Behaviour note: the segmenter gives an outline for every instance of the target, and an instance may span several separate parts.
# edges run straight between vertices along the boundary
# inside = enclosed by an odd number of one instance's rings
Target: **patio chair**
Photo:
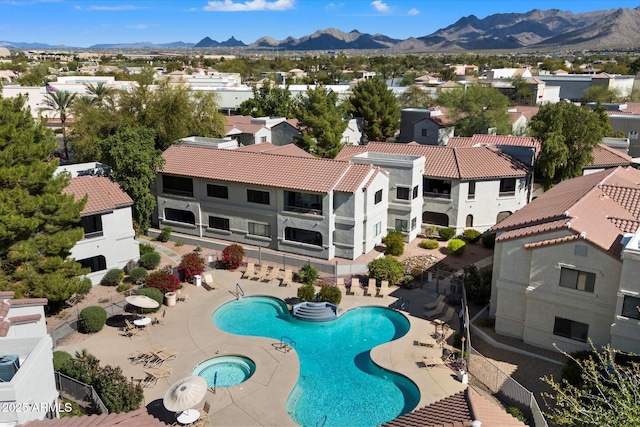
[[[273,267],[266,267],[265,272],[265,273],[260,279],[261,281],[268,282],[270,283],[277,274],[279,270],[277,270]]]
[[[442,312],[447,304],[446,304],[444,300],[439,303],[438,303],[437,307],[431,310],[427,311],[423,313],[423,317],[430,320],[433,318],[438,317]]]
[[[351,286],[349,291],[349,295],[353,295],[354,296],[359,295],[360,289],[360,282],[359,278],[355,277],[352,277],[351,282]]]
[[[125,319],[125,335],[131,338],[134,336],[140,335],[143,331],[143,330],[139,328],[135,325],[130,322],[129,320]]]
[[[432,348],[435,346],[436,342],[432,337],[430,337],[426,338],[418,339],[417,342],[418,346],[420,346]]]
[[[249,262],[248,261],[247,266],[242,276],[242,278],[249,278],[249,279],[254,276],[255,272],[255,267],[253,262]]]
[[[152,355],[147,352],[136,351],[138,352],[135,355],[131,357],[131,364],[146,364],[147,361],[153,357]]]
[[[156,368],[158,369],[148,370],[144,371],[146,377],[142,380],[144,384],[143,387],[154,387],[157,385],[157,381],[161,379],[170,377],[172,368]]]
[[[439,294],[437,298],[433,301],[424,305],[424,309],[427,310],[431,310],[438,306],[445,298],[445,295],[443,294]]]
[[[204,422],[203,426],[210,422],[209,415],[210,409],[210,405],[208,401],[207,400],[204,404],[202,409],[200,409],[200,416],[196,423],[200,422]]]
[[[292,270],[285,270],[284,273],[283,278],[280,284],[280,286],[290,286],[292,282]]]
[[[346,295],[346,291],[345,282],[343,277],[338,277],[336,281],[336,285],[343,295]]]
[[[432,368],[438,366],[442,366],[446,363],[440,358],[436,357],[424,357],[422,363],[423,363],[425,368]]]
[[[368,283],[366,295],[369,296],[376,296],[377,292],[377,283],[375,278],[368,278]]]
[[[213,279],[211,274],[209,273],[205,273],[202,275],[202,279],[209,289],[215,289],[218,287],[217,286]]]
[[[389,281],[387,280],[383,280],[379,289],[378,290],[377,297],[386,298],[391,291],[391,289],[389,286]]]
[[[438,317],[439,320],[444,324],[446,324],[453,319],[454,315],[455,317],[456,309],[453,307],[449,306],[444,314]]]
[[[261,280],[262,279],[267,275],[268,267],[266,264],[264,264],[260,266],[260,270],[255,274],[254,275],[251,279]]]

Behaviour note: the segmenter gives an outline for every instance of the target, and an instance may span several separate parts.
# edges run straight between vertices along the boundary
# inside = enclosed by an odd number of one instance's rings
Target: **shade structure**
[[[200,403],[207,391],[207,383],[204,378],[197,376],[191,376],[182,379],[172,385],[166,393],[163,399],[163,403],[166,409],[176,412],[184,411]]]
[[[147,309],[157,308],[160,304],[156,301],[149,297],[144,295],[133,295],[125,298],[126,302],[131,305],[137,307]]]

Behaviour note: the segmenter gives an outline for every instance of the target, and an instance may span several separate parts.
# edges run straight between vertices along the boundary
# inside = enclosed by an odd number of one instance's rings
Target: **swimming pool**
[[[288,397],[287,410],[293,420],[304,426],[320,425],[326,416],[325,426],[374,426],[391,420],[412,410],[419,402],[420,394],[416,385],[406,377],[379,367],[370,359],[370,350],[376,346],[403,336],[409,331],[409,322],[401,313],[381,307],[365,307],[349,310],[333,322],[316,323],[301,321],[292,317],[283,301],[269,297],[246,297],[223,304],[212,315],[212,322],[224,331],[240,335],[249,335],[269,337],[278,340],[284,335],[296,342],[295,348],[300,362],[300,375],[296,385]]]
[[[206,360],[198,364],[192,371],[192,375],[200,376],[204,378],[207,382],[208,387],[219,388],[228,387],[242,383],[252,376],[255,371],[255,365],[252,360],[242,356],[218,356]]]

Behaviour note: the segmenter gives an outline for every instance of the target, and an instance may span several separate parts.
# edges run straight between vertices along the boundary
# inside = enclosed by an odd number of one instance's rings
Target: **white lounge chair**
[[[423,317],[430,319],[438,317],[443,311],[446,305],[446,304],[443,299],[437,306],[437,307],[431,310],[427,311],[423,313]]]
[[[253,262],[249,262],[248,261],[247,266],[243,274],[242,278],[252,278],[255,274],[255,267]]]
[[[443,294],[439,294],[437,298],[433,301],[424,305],[424,309],[426,310],[430,310],[435,308],[436,307],[445,299],[445,295]]]

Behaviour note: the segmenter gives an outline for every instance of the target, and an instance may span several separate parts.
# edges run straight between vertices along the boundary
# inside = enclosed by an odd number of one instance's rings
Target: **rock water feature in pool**
[[[241,356],[218,356],[206,360],[198,364],[193,370],[193,374],[204,378],[207,382],[208,387],[217,388],[221,388],[233,386],[242,383],[251,377],[255,371],[256,367],[254,363],[251,359]]]

